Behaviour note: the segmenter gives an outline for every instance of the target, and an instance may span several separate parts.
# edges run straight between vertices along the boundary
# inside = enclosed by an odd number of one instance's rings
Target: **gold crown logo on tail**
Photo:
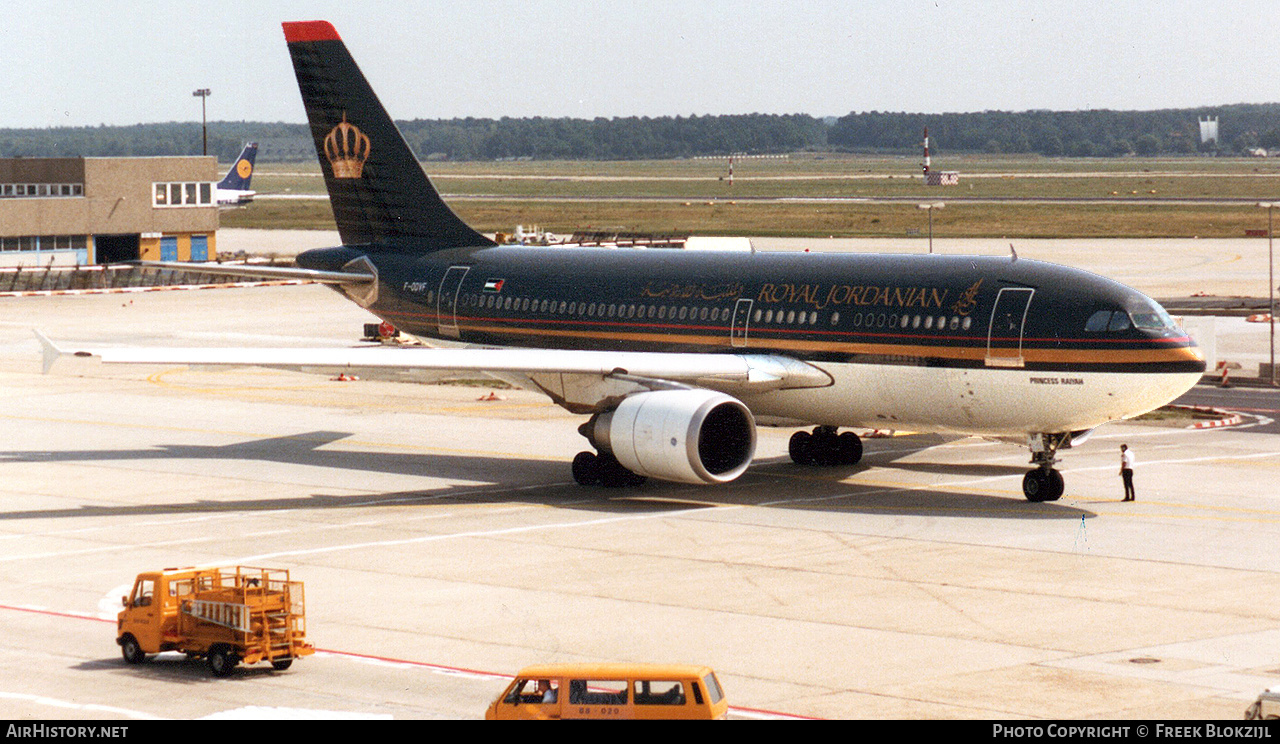
[[[331,166],[334,178],[353,179],[361,177],[364,164],[370,153],[370,139],[357,127],[347,122],[345,111],[342,121],[329,132],[324,141],[324,150],[326,158]]]

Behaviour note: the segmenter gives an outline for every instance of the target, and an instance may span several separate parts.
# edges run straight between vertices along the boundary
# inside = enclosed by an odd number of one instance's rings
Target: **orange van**
[[[486,711],[486,720],[604,719],[721,719],[726,717],[728,706],[714,671],[706,666],[685,665],[602,664],[563,664],[534,666],[523,669]]]

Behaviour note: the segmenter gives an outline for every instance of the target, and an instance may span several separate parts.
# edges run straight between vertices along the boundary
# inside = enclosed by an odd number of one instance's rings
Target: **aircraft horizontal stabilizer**
[[[139,267],[261,279],[266,280],[285,280],[308,281],[329,284],[367,284],[376,280],[376,274],[362,272],[328,271],[290,267],[262,266],[247,264],[196,263],[165,261],[140,261],[133,264]]]

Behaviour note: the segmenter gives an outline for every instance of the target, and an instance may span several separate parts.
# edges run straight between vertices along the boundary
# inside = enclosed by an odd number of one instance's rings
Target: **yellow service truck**
[[[287,570],[238,566],[229,568],[197,568],[167,569],[139,574],[130,595],[122,598],[124,608],[118,615],[117,640],[126,663],[142,663],[149,654],[177,650],[192,658],[204,657],[213,675],[221,677],[230,674],[237,664],[269,661],[276,670],[286,670],[296,658],[314,653],[314,647],[306,642],[303,582],[291,581]]]

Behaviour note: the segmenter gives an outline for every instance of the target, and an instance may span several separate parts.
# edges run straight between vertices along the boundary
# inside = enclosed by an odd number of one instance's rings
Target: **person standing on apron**
[[[1135,501],[1135,495],[1133,481],[1133,470],[1135,459],[1132,451],[1128,448],[1126,444],[1120,444],[1121,460],[1120,474],[1123,482],[1125,495],[1123,501]]]

